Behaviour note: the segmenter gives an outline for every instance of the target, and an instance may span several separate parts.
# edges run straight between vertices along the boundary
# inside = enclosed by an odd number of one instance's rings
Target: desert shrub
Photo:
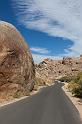
[[[47,79],[46,81],[46,85],[50,85],[56,80],[52,79]]]
[[[80,76],[78,75],[74,77],[73,80],[74,83],[78,83],[79,79],[80,81]]]
[[[65,77],[61,77],[59,80],[59,81],[64,82],[70,82],[72,79],[72,77],[68,76],[64,76]]]
[[[13,98],[20,98],[21,96],[21,92],[20,91],[16,91],[13,96]]]
[[[36,77],[35,80],[35,84],[33,90],[37,91],[38,90],[38,86],[44,86],[45,85],[45,81],[41,78]]]
[[[45,81],[41,78],[37,78],[36,76],[35,81],[35,85],[41,86],[45,85]]]
[[[79,87],[72,90],[72,93],[75,94],[76,97],[78,97],[82,98],[82,89],[79,85]]]
[[[24,91],[18,90],[14,93],[13,98],[19,98],[25,96],[29,96],[30,94],[31,93],[27,90],[22,90]]]
[[[73,94],[78,97],[81,97],[82,99],[82,72],[80,72],[77,76],[76,75],[68,85],[68,88],[72,93]]]
[[[33,90],[36,91],[38,90],[38,86],[39,85],[35,84]]]
[[[72,80],[68,85],[68,89],[71,91],[72,91],[73,94],[73,90],[74,90],[80,86],[78,84],[73,82]]]

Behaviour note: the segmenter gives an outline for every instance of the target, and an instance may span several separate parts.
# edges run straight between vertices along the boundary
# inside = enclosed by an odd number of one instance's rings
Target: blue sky
[[[32,52],[33,57],[35,62],[39,62],[43,60],[45,58],[58,59],[63,57],[64,56],[77,56],[81,54],[82,52],[82,13],[81,15],[82,9],[82,0],[58,0],[50,0],[50,2],[49,2],[46,0],[0,0],[0,20],[6,21],[11,23],[15,26],[16,26],[23,36],[28,44]]]

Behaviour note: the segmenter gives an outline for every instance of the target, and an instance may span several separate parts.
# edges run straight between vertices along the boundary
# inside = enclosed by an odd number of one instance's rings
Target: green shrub
[[[72,94],[73,94],[78,97],[81,97],[82,99],[82,72],[80,72],[77,76],[76,75],[68,85],[68,88],[71,90]]]
[[[60,77],[59,81],[64,82],[70,82],[72,79],[73,78],[69,76],[65,76],[61,78]]]
[[[77,97],[78,97],[82,98],[82,88],[80,87],[78,88],[76,88],[72,90],[72,93]]]

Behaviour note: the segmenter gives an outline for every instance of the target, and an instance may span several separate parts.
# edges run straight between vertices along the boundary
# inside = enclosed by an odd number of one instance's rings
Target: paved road
[[[56,84],[50,87],[45,88],[42,90],[36,95],[32,96],[29,98],[27,98],[16,103],[11,104],[4,107],[0,108],[0,124],[82,124],[82,122],[80,122],[80,119],[79,114],[77,110],[70,100],[69,99],[65,94],[61,87],[63,86],[57,82]]]

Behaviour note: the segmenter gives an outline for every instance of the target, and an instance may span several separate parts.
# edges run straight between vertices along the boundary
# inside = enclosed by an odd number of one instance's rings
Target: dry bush
[[[64,82],[70,82],[71,81],[73,77],[69,76],[63,76],[65,77],[61,77],[59,80],[59,81]]]
[[[37,78],[36,76],[35,81],[35,85],[42,86],[46,85],[44,80],[41,78]]]
[[[82,72],[80,72],[77,76],[76,75],[68,85],[68,88],[72,93],[73,94],[78,97],[81,97],[82,99]]]

